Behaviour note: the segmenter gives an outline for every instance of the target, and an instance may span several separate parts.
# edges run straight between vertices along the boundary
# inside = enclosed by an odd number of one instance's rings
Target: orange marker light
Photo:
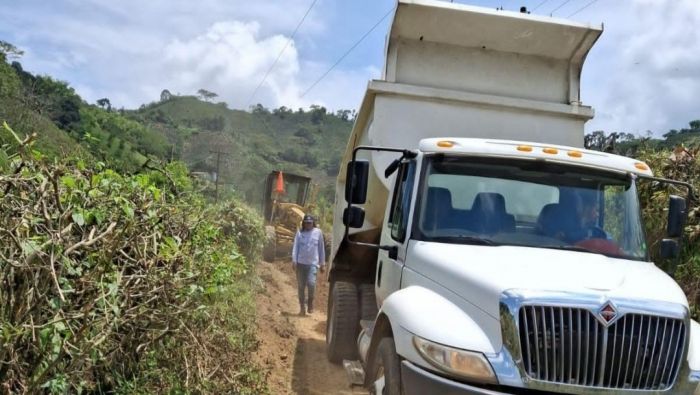
[[[553,148],[548,147],[543,149],[543,152],[547,154],[558,154],[558,150],[554,148]]]
[[[582,157],[582,153],[579,151],[570,151],[566,154],[570,157],[576,158],[580,158]]]
[[[637,169],[645,171],[649,170],[649,168],[646,164],[641,162],[638,162],[634,165]]]
[[[450,141],[438,141],[437,144],[438,147],[447,148],[452,148],[454,145],[454,143]]]
[[[517,148],[518,151],[527,152],[532,152],[533,148],[531,146],[525,145],[519,145]]]

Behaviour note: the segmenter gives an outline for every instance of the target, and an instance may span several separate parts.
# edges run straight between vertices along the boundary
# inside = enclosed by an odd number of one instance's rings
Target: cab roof
[[[473,138],[431,138],[421,140],[419,144],[419,151],[426,153],[444,153],[473,156],[543,160],[611,171],[630,173],[645,176],[653,176],[653,173],[647,164],[641,161],[618,155],[567,146],[546,144],[522,141],[481,139]]]

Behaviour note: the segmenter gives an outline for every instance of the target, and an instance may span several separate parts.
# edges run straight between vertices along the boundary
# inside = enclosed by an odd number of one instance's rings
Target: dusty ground
[[[317,283],[315,314],[300,317],[294,276],[290,263],[279,261],[275,263],[261,262],[257,268],[263,287],[257,298],[257,323],[260,342],[260,348],[256,355],[256,360],[269,369],[268,384],[273,394],[360,394],[367,393],[358,388],[350,388],[343,366],[330,364],[325,355],[325,331],[328,285],[324,274],[319,273]]]

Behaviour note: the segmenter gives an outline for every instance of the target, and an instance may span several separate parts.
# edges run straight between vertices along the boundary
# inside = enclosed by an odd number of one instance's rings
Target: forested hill
[[[230,110],[224,102],[215,103],[216,93],[200,90],[199,96],[175,96],[165,89],[158,100],[134,110],[114,109],[107,97],[92,104],[86,102],[67,84],[47,76],[38,76],[24,71],[20,62],[22,53],[10,44],[0,42],[0,120],[5,121],[22,134],[38,133],[38,149],[47,156],[75,154],[91,156],[122,172],[136,172],[143,168],[145,163],[181,160],[188,164],[190,170],[213,180],[219,151],[220,155],[220,187],[224,192],[237,194],[256,206],[261,196],[265,176],[273,169],[310,176],[319,186],[322,198],[332,200],[333,180],[339,168],[339,159],[345,147],[355,114],[349,110],[330,112],[323,107],[313,106],[306,110],[285,108],[268,109],[258,104],[248,111]],[[683,144],[695,145],[700,139],[700,121],[691,121],[688,128],[668,131],[661,139],[635,137],[630,134],[597,132],[587,136],[587,146],[602,150],[606,149],[631,155],[642,145],[656,149],[668,148]],[[0,131],[0,143],[12,140]]]
[[[215,94],[208,92],[199,96],[175,96],[164,90],[160,100],[134,110],[114,109],[106,97],[93,104],[86,102],[67,84],[47,76],[38,76],[24,71],[19,60],[21,53],[11,46],[0,52],[0,121],[6,121],[23,135],[38,133],[38,149],[46,155],[53,156],[75,154],[92,156],[121,171],[137,172],[149,158],[153,161],[181,160],[188,164],[191,171],[205,173],[213,180],[217,162],[215,151],[220,151],[220,189],[245,197],[250,203],[257,203],[261,196],[264,177],[273,169],[310,176],[320,187],[322,196],[332,199],[332,180],[337,173],[338,161],[352,126],[353,113],[345,109],[330,114],[324,107],[314,106],[307,110],[286,108],[268,109],[260,105],[252,106],[251,111],[231,110],[223,103],[208,102]],[[1,142],[10,142],[9,136],[0,136]]]
[[[254,202],[260,198],[264,178],[270,171],[279,169],[312,177],[326,198],[332,198],[331,186],[338,169],[339,159],[346,146],[347,138],[352,126],[351,112],[347,110],[330,113],[324,107],[312,106],[310,110],[294,110],[283,107],[271,110],[259,105],[253,107],[251,112],[228,109],[224,103],[210,103],[191,96],[178,97],[165,94],[160,102],[144,106],[136,112],[126,112],[126,116],[165,136],[171,146],[173,157],[188,163],[192,171],[212,173],[216,172],[216,151],[225,152],[221,156],[221,180],[229,184],[249,201]]]

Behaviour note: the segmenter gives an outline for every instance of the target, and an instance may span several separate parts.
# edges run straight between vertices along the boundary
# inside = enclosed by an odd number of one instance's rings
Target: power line
[[[279,60],[286,49],[294,38],[300,27],[314,6],[317,0],[313,0],[312,2],[292,33],[285,45],[281,50],[275,60],[271,65],[260,82],[255,89],[248,100],[248,103],[246,107],[249,107],[253,99]]]
[[[543,5],[549,1],[550,0],[544,0],[541,2],[531,10],[533,12]]]
[[[394,11],[395,7],[392,7],[389,11],[380,18],[367,32],[346,51],[343,55],[312,84],[308,87],[300,97],[303,97],[307,94],[322,80],[351,52],[373,31],[375,30],[384,19]]]
[[[567,16],[567,18],[570,18],[575,15],[584,10],[590,6],[598,1],[599,0],[593,0],[588,3],[573,13]]]
[[[550,15],[554,14],[554,12],[555,12],[571,1],[572,0],[565,0],[557,7],[551,11],[550,10]]]

